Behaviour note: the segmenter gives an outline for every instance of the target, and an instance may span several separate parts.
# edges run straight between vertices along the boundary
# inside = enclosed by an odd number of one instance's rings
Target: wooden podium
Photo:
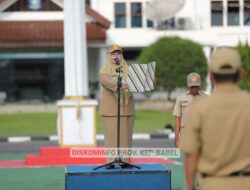
[[[65,168],[65,190],[75,190],[79,189],[84,190],[109,190],[113,189],[126,190],[171,190],[171,171],[162,165],[156,164],[145,164],[139,165],[141,169],[134,168],[130,169],[123,169],[121,170],[117,169],[113,169],[107,170],[105,167],[98,170],[93,170],[94,166],[70,166]]]

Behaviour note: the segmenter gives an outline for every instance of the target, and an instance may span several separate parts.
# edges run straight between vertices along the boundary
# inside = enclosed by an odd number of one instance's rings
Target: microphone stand
[[[117,101],[117,145],[116,149],[117,155],[114,161],[111,162],[94,168],[93,170],[95,170],[99,169],[103,167],[107,167],[106,168],[110,166],[110,170],[112,168],[116,168],[117,166],[120,170],[123,168],[132,168],[134,167],[138,169],[141,169],[141,167],[125,162],[121,160],[120,151],[119,152],[120,144],[120,93],[122,85],[122,79],[121,74],[122,70],[121,69],[121,65],[120,67],[116,69],[117,74],[118,72],[117,85],[118,98]]]

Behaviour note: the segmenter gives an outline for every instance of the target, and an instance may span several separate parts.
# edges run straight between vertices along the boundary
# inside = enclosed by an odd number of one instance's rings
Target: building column
[[[98,53],[98,57],[99,57],[98,62],[98,66],[97,69],[98,67],[97,71],[99,76],[99,72],[102,67],[106,64],[107,60],[107,48],[103,46],[104,47],[100,47]],[[102,87],[99,82],[99,88],[97,93],[96,95],[98,100],[100,97]]]
[[[227,18],[228,14],[227,8],[227,4],[226,0],[223,0],[223,25],[225,28],[228,24],[228,16]]]
[[[99,59],[98,64],[99,69],[100,69],[106,64],[107,60],[107,47],[100,47],[99,50],[98,55]]]
[[[65,88],[65,96],[63,100],[58,101],[58,117],[57,128],[59,140],[59,144],[62,146],[66,146],[70,147],[75,146],[95,146],[96,144],[95,118],[97,101],[88,99],[89,92],[88,83],[88,64],[87,60],[86,37],[85,8],[85,1],[81,0],[64,0],[64,50]]]
[[[132,28],[131,21],[131,2],[125,2],[126,10],[126,28]]]
[[[241,0],[239,2],[239,26],[242,26],[240,27],[244,26],[244,2],[245,1]]]
[[[86,39],[86,35],[85,12],[85,5],[84,1],[80,0],[65,0],[64,3],[64,51],[65,59],[64,57],[65,67],[65,97],[71,98],[73,96],[78,96],[76,97],[82,96],[86,97],[89,95],[88,88],[88,67],[87,60]]]
[[[212,47],[206,46],[204,46],[203,49],[203,51],[208,62],[208,68],[209,66],[210,58],[212,51]],[[206,93],[208,94],[212,93],[213,89],[213,86],[212,86],[209,74],[208,73],[207,80],[207,84]]]

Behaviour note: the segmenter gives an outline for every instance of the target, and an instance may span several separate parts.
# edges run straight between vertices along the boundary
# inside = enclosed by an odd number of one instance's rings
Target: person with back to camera
[[[237,83],[240,79],[242,75],[241,58],[237,50],[229,47],[218,47],[212,54],[209,68],[210,72],[210,77],[215,86],[215,90],[212,95],[194,104],[189,108],[187,126],[184,137],[180,141],[180,147],[185,153],[185,172],[187,188],[189,190],[193,189],[194,182],[194,178],[196,171],[202,174],[203,178],[200,185],[202,190],[250,190],[250,140],[249,136],[250,132],[250,94],[240,89]]]
[[[128,76],[128,66],[123,57],[123,52],[120,46],[115,44],[109,48],[108,53],[108,60],[106,64],[101,68],[99,75],[99,80],[103,88],[100,100],[100,108],[99,112],[104,126],[104,142],[106,148],[114,148],[118,146],[116,141],[117,137],[117,102],[118,96],[117,87],[118,89],[117,82],[118,74],[117,69],[121,67],[121,75],[123,82],[121,88],[120,105],[120,148],[130,148],[132,145],[132,139],[134,120],[134,115],[135,111],[134,106],[134,101],[133,94],[128,90],[128,86],[125,82]],[[123,157],[122,161],[129,163],[129,158]],[[115,158],[107,158],[107,162],[112,162]],[[114,168],[114,165],[109,165],[107,169]]]

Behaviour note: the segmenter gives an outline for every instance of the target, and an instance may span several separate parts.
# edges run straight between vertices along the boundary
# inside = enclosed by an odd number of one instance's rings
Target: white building
[[[108,44],[116,43],[120,44],[128,53],[128,58],[132,59],[138,55],[138,51],[156,41],[159,37],[166,36],[178,36],[184,38],[190,39],[203,45],[206,55],[209,56],[212,48],[216,46],[223,45],[236,46],[240,41],[243,43],[250,40],[250,0],[186,0],[184,6],[177,12],[173,18],[165,21],[156,29],[152,26],[157,24],[147,19],[145,12],[146,7],[149,0],[91,0],[91,7],[112,22],[111,26],[108,31]]]
[[[236,46],[240,41],[243,43],[250,40],[250,0],[186,0],[182,8],[173,17],[159,24],[148,19],[145,13],[146,6],[150,0],[85,0],[88,5],[86,11],[88,59],[88,73],[89,82],[93,84],[91,92],[95,93],[98,79],[98,72],[101,66],[105,64],[107,53],[106,54],[107,47],[113,43],[119,43],[126,52],[125,58],[129,62],[134,62],[137,57],[143,48],[148,46],[156,41],[159,37],[168,36],[178,36],[184,38],[190,39],[203,45],[206,56],[209,57],[213,47],[220,45],[225,45]],[[8,100],[12,101],[26,99],[56,99],[63,97],[63,60],[64,56],[63,49],[63,0],[0,0],[0,90],[3,87],[7,93]],[[32,7],[33,3],[43,5],[39,7]]]
[[[0,0],[0,91],[5,91],[7,94],[7,101],[38,100],[51,101],[61,99],[64,95],[64,25],[63,0]],[[95,95],[98,85],[98,76],[99,68],[105,63],[107,44],[106,46],[107,30],[110,25],[110,21],[86,5],[86,36],[88,53],[88,69],[89,95],[93,97]],[[90,2],[86,0],[87,5]]]

